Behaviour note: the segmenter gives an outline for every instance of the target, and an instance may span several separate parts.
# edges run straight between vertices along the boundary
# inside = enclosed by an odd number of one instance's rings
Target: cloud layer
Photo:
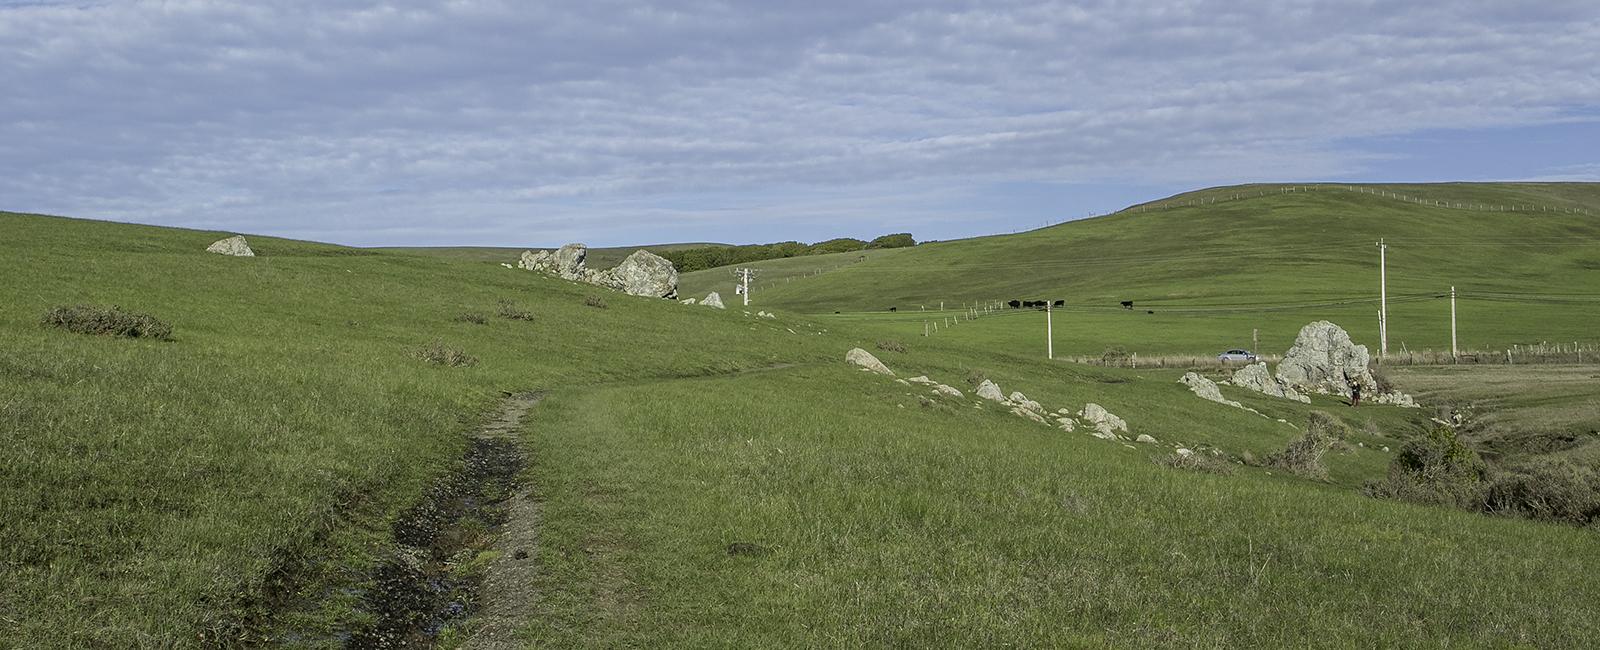
[[[443,3],[237,2],[0,3],[0,162],[0,207],[365,243],[537,243],[801,237],[823,231],[910,229],[947,237],[1082,213],[1074,204],[984,211],[982,198],[1017,183],[1079,187],[1192,185],[1266,179],[1332,178],[1358,174],[1380,153],[1353,145],[1359,139],[1437,129],[1486,129],[1594,118],[1600,104],[1600,7],[1591,2],[957,2],[920,4],[869,1],[792,3],[656,2],[527,3],[461,0]]]

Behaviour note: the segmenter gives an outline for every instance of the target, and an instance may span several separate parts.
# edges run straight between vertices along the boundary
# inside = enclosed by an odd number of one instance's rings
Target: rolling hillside
[[[1582,647],[1600,637],[1600,593],[1589,570],[1600,543],[1594,531],[1365,498],[1354,488],[1385,473],[1397,447],[1429,426],[1422,411],[1379,406],[1352,411],[1328,396],[1305,405],[1224,388],[1256,413],[1194,398],[1174,370],[1101,368],[1043,361],[1036,354],[955,336],[899,337],[900,322],[779,312],[776,319],[622,295],[485,262],[251,237],[259,258],[227,258],[203,252],[220,234],[0,212],[0,275],[24,280],[0,284],[0,439],[9,457],[0,479],[0,638],[22,647],[343,647],[378,624],[395,583],[435,584],[389,567],[420,573],[408,523],[473,469],[474,438],[508,394],[545,396],[508,435],[525,462],[515,476],[535,514],[536,545],[505,547],[493,520],[458,530],[430,560],[468,581],[485,567],[524,562],[535,604],[515,621],[518,641],[534,647],[1463,646]],[[1159,465],[1180,446],[1226,460],[1267,455],[1296,438],[1313,410],[1335,411],[1349,429],[1346,446],[1329,454],[1327,481],[1230,463],[1231,476]],[[1157,442],[1109,441],[1035,422],[970,396],[981,377],[1054,409],[1102,405]],[[88,336],[41,324],[52,306],[115,305],[171,323],[171,341]],[[417,638],[449,647],[474,633],[473,613],[506,594],[489,584],[417,615]],[[843,364],[844,351],[857,346],[876,351],[902,378],[925,374],[966,393],[945,397]],[[855,278],[856,269],[932,254],[961,258],[957,244],[881,253],[797,284]],[[459,367],[430,364],[422,352],[445,347],[476,359]],[[1174,273],[1152,268],[1129,282],[1148,287],[1184,285]]]
[[[1089,355],[1115,343],[1155,352],[1199,352],[1246,344],[1255,328],[1279,345],[1309,318],[1330,313],[1366,342],[1377,338],[1378,240],[1388,243],[1392,347],[1449,349],[1448,289],[1459,289],[1464,345],[1492,350],[1539,341],[1595,341],[1590,318],[1600,303],[1600,183],[1328,186],[1243,186],[1203,190],[1152,203],[1110,215],[1019,234],[926,244],[907,249],[751,264],[764,272],[755,292],[756,305],[816,313],[897,311],[883,320],[906,322],[903,333],[921,333],[924,322],[954,315],[923,313],[943,303],[947,310],[1017,299],[1065,299],[1065,335],[1070,350]],[[684,295],[732,291],[732,277],[725,268],[686,275]],[[1435,200],[1482,208],[1438,207]],[[1121,301],[1133,301],[1135,310],[1119,309]]]

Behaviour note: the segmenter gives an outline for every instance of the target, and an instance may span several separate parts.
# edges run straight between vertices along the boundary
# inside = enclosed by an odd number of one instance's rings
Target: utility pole
[[[1047,359],[1053,360],[1053,328],[1051,302],[1046,300],[1047,330]]]
[[[742,267],[735,269],[734,274],[739,279],[739,283],[736,287],[736,293],[743,295],[743,305],[747,307],[750,303],[750,280],[756,273],[755,269]]]
[[[1459,357],[1457,343],[1457,334],[1456,289],[1453,285],[1451,288],[1451,325],[1452,357],[1454,361],[1459,362]]]
[[[1259,354],[1260,350],[1258,337],[1259,333],[1259,328],[1253,328],[1252,333],[1252,352]]]
[[[1381,237],[1377,245],[1380,250],[1380,317],[1379,321],[1380,333],[1380,358],[1386,358],[1388,349],[1387,342],[1387,301],[1386,278],[1386,245]]]

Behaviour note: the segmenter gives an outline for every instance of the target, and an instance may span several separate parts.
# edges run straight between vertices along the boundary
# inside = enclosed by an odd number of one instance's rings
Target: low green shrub
[[[170,325],[149,315],[125,311],[116,306],[106,307],[87,305],[53,307],[41,318],[44,326],[59,328],[82,334],[117,336],[131,338],[148,338],[160,340],[170,340],[172,332]]]
[[[487,317],[479,313],[467,312],[456,316],[453,320],[457,322],[467,323],[479,325],[485,325],[488,321]]]
[[[585,299],[584,304],[589,307],[604,309],[609,308],[606,302],[602,297],[594,296],[587,296]]]
[[[890,352],[906,353],[906,346],[902,343],[896,340],[879,340],[876,345],[878,350]]]
[[[1454,430],[1447,427],[1436,427],[1420,437],[1407,442],[1401,449],[1391,464],[1386,478],[1366,484],[1362,490],[1370,496],[1420,503],[1446,505],[1477,511],[1485,509],[1491,469],[1474,450],[1458,437]]]

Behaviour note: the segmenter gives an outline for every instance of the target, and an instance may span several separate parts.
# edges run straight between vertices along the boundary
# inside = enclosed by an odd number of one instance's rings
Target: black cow
[[[1006,303],[1009,307],[1014,309],[1016,308],[1020,308],[1022,305],[1021,301],[1013,299]]]
[[[1125,309],[1129,309],[1129,310],[1133,309],[1133,305],[1134,305],[1133,301],[1122,301],[1121,306]]]

